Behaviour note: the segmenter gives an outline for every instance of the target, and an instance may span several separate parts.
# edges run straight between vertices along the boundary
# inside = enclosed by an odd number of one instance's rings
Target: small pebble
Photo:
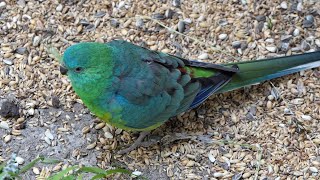
[[[0,1],[0,8],[5,7],[6,6],[6,2],[2,1],[1,3]]]
[[[139,171],[135,171],[131,173],[133,174],[131,175],[138,177],[136,176],[141,176],[142,174],[143,173]]]
[[[283,9],[287,9],[288,7],[287,3],[288,2],[285,1],[281,2],[280,7]]]
[[[208,54],[207,53],[203,53],[197,57],[199,58],[197,59],[203,60],[208,59]]]
[[[49,145],[51,145],[51,141],[48,137],[44,137],[44,141]]]
[[[274,39],[273,38],[269,38],[265,40],[265,42],[270,43],[274,43]]]
[[[314,173],[318,173],[318,169],[315,167],[310,167],[309,170]]]
[[[303,115],[300,117],[304,120],[308,121],[312,120],[312,117],[308,115]]]
[[[185,22],[181,20],[178,22],[178,30],[181,34],[182,33],[185,31]]]
[[[8,130],[9,128],[9,126],[7,122],[3,121],[1,121],[0,124],[0,128]]]
[[[293,32],[294,37],[295,36],[298,36],[300,33],[300,31],[297,27]]]
[[[210,162],[214,163],[216,160],[214,156],[210,153],[208,153],[208,157],[210,161]]]
[[[273,95],[269,95],[268,97],[268,101],[269,100],[271,101],[275,99]]]
[[[120,9],[124,7],[125,5],[125,1],[120,1],[118,5],[119,10]]]
[[[203,21],[207,18],[203,15],[200,15],[198,19],[196,20],[199,22]]]
[[[266,49],[270,52],[276,52],[277,48],[278,47],[272,46],[266,46]]]
[[[10,59],[4,59],[3,62],[7,65],[13,65],[13,61]]]
[[[32,170],[34,174],[39,175],[40,174],[40,170],[36,167],[33,167]]]
[[[227,34],[221,34],[217,37],[221,40],[225,40],[227,38]]]
[[[287,115],[292,115],[293,114],[291,110],[289,108],[285,108],[284,110],[284,114]]]
[[[38,46],[40,44],[41,38],[40,36],[35,36],[33,40],[33,46]]]
[[[54,138],[54,137],[48,128],[45,132],[45,136],[49,138],[51,140],[55,139]]]
[[[15,159],[18,164],[20,165],[24,163],[24,159],[20,157],[16,157],[16,159]]]
[[[35,112],[34,108],[29,108],[31,109],[27,110],[28,115],[29,115],[33,116]]]
[[[215,177],[223,177],[225,174],[224,173],[216,172],[212,175]]]
[[[303,6],[301,2],[300,1],[297,5],[297,11],[301,12],[303,10]]]
[[[183,20],[186,24],[191,24],[192,22],[193,21],[189,18],[187,18]]]
[[[173,6],[176,7],[180,7],[181,1],[179,0],[173,0],[172,3]]]
[[[64,5],[60,4],[56,7],[56,11],[61,12],[63,8],[63,6]]]
[[[304,99],[302,98],[295,98],[297,99],[293,99],[292,102],[293,104],[298,105],[303,104],[304,103]]]
[[[24,7],[25,7],[26,3],[25,0],[18,0],[17,3],[19,6]]]

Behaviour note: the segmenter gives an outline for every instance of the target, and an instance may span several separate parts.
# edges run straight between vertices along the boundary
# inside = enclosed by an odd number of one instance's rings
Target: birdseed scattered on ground
[[[59,63],[48,54],[46,49],[50,46],[58,49],[61,53],[72,44],[85,41],[107,42],[114,39],[124,39],[151,49],[184,57],[214,63],[224,63],[242,60],[250,60],[310,52],[320,49],[320,2],[316,0],[297,1],[279,0],[266,1],[260,0],[234,0],[190,1],[170,0],[148,1],[131,0],[123,1],[68,1],[1,0],[0,8],[0,108],[7,107],[6,102],[13,102],[8,118],[0,117],[0,161],[8,160],[13,152],[23,159],[22,164],[30,161],[39,155],[52,158],[63,159],[63,163],[52,166],[37,165],[25,175],[25,179],[45,176],[75,164],[89,165],[109,169],[115,165],[129,169],[150,179],[281,179],[319,179],[320,158],[318,149],[320,144],[319,124],[320,116],[320,68],[308,70],[258,85],[223,94],[214,95],[200,107],[174,118],[153,132],[149,139],[158,139],[157,143],[147,147],[142,147],[123,156],[116,155],[117,151],[133,142],[137,134],[124,131],[103,123],[90,114],[73,91],[67,77],[59,74]],[[116,175],[116,178],[130,178],[123,175]]]

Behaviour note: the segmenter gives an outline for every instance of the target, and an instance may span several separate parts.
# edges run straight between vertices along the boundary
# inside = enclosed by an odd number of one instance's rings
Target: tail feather
[[[308,53],[297,55],[281,57],[266,59],[262,60],[248,61],[236,63],[224,64],[227,66],[231,66],[235,64],[239,67],[239,72],[234,74],[231,81],[227,84],[218,90],[216,93],[221,93],[229,91],[268,80],[283,76],[304,70],[314,68],[320,66],[320,51]]]
[[[196,96],[189,108],[190,109],[192,109],[198,106],[210,96],[226,84],[232,79],[232,75],[234,74],[228,74],[220,73],[210,78],[214,80],[211,86],[203,87],[200,91]]]

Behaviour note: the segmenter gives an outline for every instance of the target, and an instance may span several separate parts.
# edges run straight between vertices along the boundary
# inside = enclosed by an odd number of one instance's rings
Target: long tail
[[[221,93],[229,91],[268,80],[297,72],[308,69],[314,68],[320,66],[320,51],[315,51],[317,52],[308,53],[297,55],[288,56],[252,61],[248,61],[236,63],[224,64],[227,66],[231,66],[235,64],[239,66],[239,72],[234,74],[231,81],[227,84],[219,89],[216,93]]]

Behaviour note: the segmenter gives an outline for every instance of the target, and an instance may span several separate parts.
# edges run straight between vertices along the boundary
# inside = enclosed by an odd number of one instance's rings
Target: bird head
[[[71,81],[73,87],[76,91],[78,95],[94,93],[95,90],[99,92],[99,86],[103,86],[106,81],[111,78],[113,71],[114,63],[112,60],[112,48],[105,44],[101,43],[89,42],[80,43],[73,45],[66,49],[62,58],[61,63],[60,71],[62,74],[66,74]]]

